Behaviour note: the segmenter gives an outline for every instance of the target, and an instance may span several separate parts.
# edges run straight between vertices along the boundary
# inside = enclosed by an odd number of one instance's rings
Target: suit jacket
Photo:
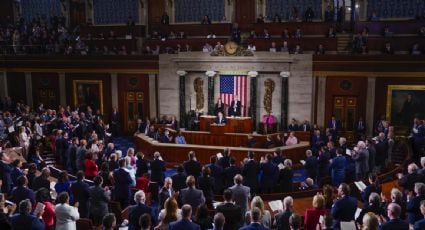
[[[366,130],[366,126],[364,121],[357,121],[355,128],[356,133],[359,134],[365,134]]]
[[[231,103],[231,104],[228,110],[228,115],[231,116],[241,116],[241,102],[239,100],[235,102],[235,101],[234,99]]]
[[[272,163],[270,162],[266,162],[268,163],[262,163],[260,164],[260,168],[263,173],[261,181],[261,186],[264,188],[273,188],[276,184],[278,176],[278,167]]]
[[[309,157],[305,160],[306,162],[304,166],[305,169],[307,173],[307,176],[315,180],[317,173],[317,157],[313,156]]]
[[[83,181],[78,181],[72,184],[70,189],[76,202],[79,202],[78,210],[80,215],[83,219],[88,217],[89,202],[89,185]]]
[[[156,159],[152,161],[151,161],[150,165],[151,171],[151,181],[153,181],[159,183],[161,186],[162,184],[164,179],[165,165],[164,161],[158,160],[160,159]]]
[[[215,110],[215,115],[218,115],[218,112],[220,112],[224,113],[224,103],[221,103],[221,104],[220,108],[218,103],[216,103],[215,105],[215,109],[214,112]]]
[[[230,157],[228,156],[225,156],[221,157],[221,158],[217,160],[217,164],[223,168],[224,169],[229,167],[230,165]]]
[[[220,194],[223,188],[223,171],[222,167],[221,167],[216,164],[209,164],[208,167],[209,167],[211,171],[211,175],[214,179],[214,193],[216,194]]]
[[[420,202],[423,200],[425,200],[425,196],[415,196],[406,204],[406,208],[408,223],[413,225],[415,222],[420,220],[424,218],[420,210]]]
[[[416,222],[415,222],[414,226],[414,230],[421,230],[425,229],[425,219],[422,219],[420,220]]]
[[[292,214],[292,212],[288,210],[284,210],[286,211],[280,212],[275,216],[275,224],[278,230],[288,230],[290,229],[289,224],[289,219]]]
[[[355,169],[356,173],[362,173],[364,174],[368,172],[369,170],[368,161],[369,163],[369,153],[367,149],[363,149],[358,153],[353,155],[352,158],[354,159],[355,163]]]
[[[229,187],[233,185],[234,184],[233,180],[235,175],[241,173],[241,169],[238,167],[234,165],[232,165],[224,169],[224,173],[223,174],[225,182],[225,187]]]
[[[341,122],[342,121],[338,120],[331,121],[333,120],[329,121],[328,125],[328,129],[329,128],[334,130],[334,132],[337,132],[341,130],[342,126]]]
[[[258,184],[257,177],[260,171],[260,165],[257,161],[253,160],[248,160],[244,165],[242,170],[242,174],[244,179],[243,184],[251,188],[251,192],[256,192],[258,187]]]
[[[346,195],[342,198],[336,201],[332,207],[331,212],[332,217],[333,215],[334,221],[334,228],[339,228],[341,220],[342,221],[346,221],[348,222],[354,220],[357,207],[357,199],[354,198]]]
[[[408,230],[409,228],[409,224],[406,222],[400,219],[393,219],[381,225],[379,229],[382,230]]]
[[[11,202],[12,200],[15,204],[19,204],[22,200],[29,199],[33,205],[34,203],[35,205],[35,196],[34,191],[26,187],[20,186],[18,186],[13,189],[11,193]]]
[[[299,127],[298,128],[298,124],[294,124],[292,123],[288,125],[288,131],[297,131]]]
[[[189,188],[185,188],[180,191],[180,200],[181,204],[187,204],[191,205],[192,209],[192,210],[196,210],[199,205],[205,203],[205,198],[203,193],[202,190],[200,190],[195,188],[187,187]],[[193,216],[195,213],[196,212],[192,212]]]
[[[178,173],[171,176],[173,183],[173,188],[175,191],[179,191],[184,188],[186,187],[186,181],[187,175],[184,173]]]
[[[312,131],[311,130],[311,126],[308,124],[301,124],[298,128],[299,131],[308,132]]]
[[[169,225],[169,230],[200,230],[200,226],[199,225],[192,222],[186,219],[183,219],[179,221],[171,222]]]
[[[43,220],[36,217],[37,216],[31,215],[18,214],[20,213],[13,215],[10,219],[11,223],[15,230],[30,230],[28,229],[35,230],[44,230],[45,226]]]
[[[163,187],[162,187],[159,192],[158,194],[160,209],[163,209],[164,208],[164,204],[166,200],[170,197],[170,192],[167,188]],[[171,196],[175,195],[174,194],[174,189],[172,188],[170,188],[171,192]]]
[[[104,192],[103,188],[99,186],[93,186],[89,188],[90,199],[89,197],[90,203],[90,215],[95,215],[99,217],[102,216],[106,215],[109,211],[108,204],[110,200],[110,198],[106,192]]]
[[[2,181],[1,192],[4,193],[8,193],[11,191],[12,187],[12,182],[11,173],[12,169],[9,164],[6,163],[0,160],[0,178]]]
[[[36,191],[40,189],[41,188],[45,188],[49,190],[50,190],[50,181],[46,178],[41,175],[39,176],[34,178],[32,185],[33,192],[34,191]]]
[[[223,230],[231,230],[236,229],[239,227],[242,220],[242,211],[240,207],[232,203],[225,203],[218,205],[216,209],[216,213],[221,212],[224,216],[226,221],[225,222]]]
[[[198,188],[203,191],[205,198],[208,204],[212,204],[211,203],[214,197],[214,178],[210,176],[208,177],[204,176],[200,176],[198,179]]]
[[[115,193],[115,197],[120,200],[128,200],[128,202],[130,202],[131,196],[130,186],[132,185],[132,180],[129,173],[125,169],[121,168],[119,168],[114,171],[113,175],[115,183],[115,187],[114,191]]]
[[[240,207],[242,212],[241,215],[244,215],[246,211],[248,208],[248,201],[250,197],[250,188],[241,184],[242,185],[234,185],[228,189],[232,190],[232,196],[234,203]]]
[[[223,116],[221,120],[220,122],[220,120],[218,116],[217,116],[215,120],[215,123],[218,124],[226,124],[227,123],[227,119]]]
[[[399,185],[405,189],[409,190],[410,191],[414,191],[414,184],[418,182],[425,182],[425,178],[421,174],[413,173],[412,174],[408,174],[402,177],[399,181]]]
[[[150,215],[152,218],[152,225],[155,225],[155,222],[153,218],[154,217],[154,213],[152,212],[152,208],[143,204],[139,204],[135,205],[129,206],[129,228],[127,229],[132,230],[141,229],[141,227],[139,223],[140,216],[141,216],[146,213]]]
[[[186,173],[188,176],[191,175],[195,177],[196,178],[200,176],[202,168],[201,164],[197,161],[193,160],[188,160],[183,163],[183,168],[184,168]]]

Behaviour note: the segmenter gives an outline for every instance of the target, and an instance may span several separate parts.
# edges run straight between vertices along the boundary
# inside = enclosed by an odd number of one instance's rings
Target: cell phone
[[[43,212],[45,207],[45,205],[43,203],[39,202],[38,202],[34,211],[35,216],[36,215]]]

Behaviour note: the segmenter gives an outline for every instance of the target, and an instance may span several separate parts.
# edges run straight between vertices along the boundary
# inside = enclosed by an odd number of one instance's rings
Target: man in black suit
[[[400,206],[396,203],[391,203],[388,205],[387,212],[387,216],[388,216],[390,220],[388,222],[381,224],[380,229],[381,230],[394,230],[409,229],[409,224],[403,220],[400,219],[401,210],[402,210]]]
[[[224,169],[230,166],[230,150],[229,148],[225,148],[223,152],[223,157],[219,158],[217,162],[217,164],[223,168]]]
[[[425,181],[424,177],[420,174],[417,173],[418,169],[417,165],[414,163],[412,163],[408,165],[408,174],[403,176],[399,175],[399,184],[404,190],[413,192],[414,191],[415,183],[420,182],[424,183]]]
[[[171,178],[170,177],[166,177],[164,181],[164,185],[159,192],[159,196],[158,194],[159,200],[159,208],[162,209],[164,208],[164,204],[167,199],[174,196],[174,191],[172,186],[173,182]]]
[[[304,167],[307,173],[307,177],[312,179],[315,180],[317,175],[317,166],[318,162],[317,161],[317,157],[313,156],[311,150],[307,150],[306,153],[306,158]]]
[[[293,131],[297,131],[299,127],[298,126],[297,122],[295,118],[292,118],[291,122],[288,126],[288,130],[289,132]]]
[[[339,229],[341,220],[342,221],[349,222],[355,220],[355,214],[357,207],[357,199],[348,195],[350,195],[350,189],[348,184],[342,183],[338,188],[338,193],[339,199],[335,201],[332,207],[331,212],[332,217],[333,215],[334,221],[334,227],[335,229]]]
[[[10,217],[10,221],[15,228],[16,229],[27,229],[40,230],[45,229],[45,225],[41,217],[43,215],[44,211],[44,210],[38,213],[37,212],[37,216],[31,214],[32,208],[31,202],[28,200],[23,200],[23,201],[19,203],[18,213]]]
[[[179,191],[184,188],[186,187],[186,180],[187,176],[184,172],[184,169],[182,165],[179,165],[176,170],[178,172],[172,176],[171,177],[173,184],[172,182],[172,186],[174,190],[175,191]]]
[[[137,191],[134,196],[135,205],[129,206],[129,225],[128,229],[131,230],[141,229],[141,227],[139,221],[140,217],[144,214],[149,214],[151,217],[152,225],[155,225],[154,213],[152,212],[152,208],[146,205],[145,204],[145,193],[141,190]]]
[[[196,160],[195,152],[194,151],[190,151],[188,155],[188,157],[189,159],[183,163],[183,167],[185,171],[188,176],[191,175],[197,178],[200,176],[202,168],[201,164]]]
[[[158,183],[161,187],[164,179],[165,165],[165,164],[161,157],[160,153],[159,152],[155,152],[154,155],[154,160],[150,162],[151,176],[151,181]]]
[[[342,126],[341,121],[336,119],[337,118],[333,115],[331,118],[331,119],[328,124],[328,127],[333,135],[338,136],[338,134],[341,130]]]
[[[265,159],[262,158],[262,162],[260,164],[260,169],[263,173],[261,180],[261,192],[266,193],[270,193],[274,190],[273,189],[277,183],[278,172],[278,168],[277,166],[273,164],[272,159],[273,161],[273,157],[271,154],[267,154]]]
[[[2,180],[1,188],[1,192],[4,193],[8,194],[12,189],[12,180],[11,175],[12,167],[10,167],[9,162],[9,158],[4,152],[0,151],[0,180]]]
[[[119,135],[120,121],[120,116],[118,112],[116,107],[114,107],[112,112],[110,116],[110,128],[112,132],[112,136],[115,137],[117,137]]]
[[[420,209],[420,204],[422,200],[425,200],[425,184],[421,182],[417,183],[415,183],[414,188],[414,193],[415,191],[416,195],[414,198],[410,193],[407,197],[406,212],[407,212],[408,220],[409,224],[414,225],[415,222],[420,220],[424,217],[423,216]]]
[[[70,189],[74,197],[75,202],[79,202],[78,211],[80,215],[80,218],[87,218],[89,217],[88,212],[89,214],[89,185],[85,182],[84,181],[84,172],[82,171],[78,171],[76,175],[77,177],[77,182],[76,182],[72,184]]]
[[[355,129],[356,134],[358,139],[360,140],[361,138],[365,136],[366,130],[366,125],[363,119],[363,117],[359,117],[359,119],[356,124]]]
[[[241,103],[238,96],[236,95],[234,99],[235,100],[232,100],[231,104],[228,110],[228,115],[231,116],[241,116]]]
[[[303,124],[299,126],[298,130],[301,131],[305,132],[309,132],[311,131],[311,127],[307,120],[304,120]]]
[[[248,159],[244,164],[242,170],[242,174],[244,179],[243,184],[246,186],[250,187],[251,195],[252,198],[257,192],[258,188],[258,184],[257,177],[259,173],[260,169],[260,164],[254,160],[254,152],[250,151],[248,153]]]
[[[378,169],[378,170],[385,167],[385,163],[388,157],[388,143],[383,132],[380,132],[378,136],[378,138],[375,145],[376,154],[375,159],[375,165]]]
[[[216,195],[221,194],[223,187],[223,168],[217,164],[217,157],[218,156],[214,155],[210,157],[210,164],[207,165],[207,167],[209,167],[211,171],[211,177],[215,178],[214,179],[214,194]]]
[[[224,200],[223,204],[218,205],[216,209],[216,213],[221,213],[224,215],[225,219],[224,230],[229,230],[238,229],[240,223],[242,219],[241,212],[242,212],[240,207],[234,204],[232,198],[232,192],[230,189],[226,189],[223,194]]]
[[[45,167],[46,168],[43,168],[41,173],[40,176],[34,178],[33,182],[32,183],[32,188],[34,191],[38,191],[41,188],[45,188],[49,190],[50,192],[50,183],[49,179],[48,179],[50,175],[50,171],[49,168]]]
[[[217,118],[215,119],[215,123],[218,124],[223,125],[227,123],[227,119],[223,116],[223,113],[219,112]]]
[[[194,211],[201,204],[205,204],[205,198],[202,190],[196,189],[195,185],[196,183],[195,178],[192,176],[188,176],[186,180],[187,188],[180,190],[180,203],[183,204],[189,204],[192,208]]]
[[[241,173],[241,169],[237,166],[235,164],[235,160],[236,159],[232,158],[230,160],[230,166],[224,169],[224,171],[225,187],[229,187],[233,185],[233,180],[234,176]]]
[[[114,189],[115,195],[115,199],[120,202],[122,208],[123,207],[127,207],[130,203],[131,192],[130,188],[133,184],[133,182],[131,178],[129,173],[126,168],[127,164],[125,158],[121,158],[118,163],[119,163],[120,168],[114,170],[113,175],[115,183],[115,187]]]

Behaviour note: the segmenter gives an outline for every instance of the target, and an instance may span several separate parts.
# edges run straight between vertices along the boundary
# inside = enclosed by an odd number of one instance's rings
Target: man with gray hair
[[[262,214],[260,209],[256,207],[254,207],[251,211],[251,221],[250,225],[248,225],[239,229],[240,230],[267,230],[268,228],[263,227],[261,223],[261,220]]]
[[[409,193],[407,197],[406,212],[407,212],[408,220],[409,224],[413,225],[416,221],[418,221],[423,218],[423,216],[420,209],[420,204],[422,200],[425,200],[425,184],[420,182],[421,183],[415,183],[414,187],[414,191],[417,195],[414,197]]]
[[[26,230],[30,228],[33,230],[44,230],[45,226],[41,217],[44,213],[44,209],[37,213],[36,212],[36,216],[31,214],[32,208],[32,206],[30,200],[26,199],[27,200],[22,200],[19,204],[18,213],[13,215],[10,219],[11,222],[14,229],[19,230]]]
[[[288,196],[283,199],[283,210],[279,210],[279,212],[276,216],[275,214],[275,221],[274,226],[279,230],[284,230],[289,229],[289,219],[290,217],[293,213],[293,198],[290,196]]]
[[[385,210],[381,207],[381,203],[380,196],[378,193],[372,192],[369,196],[368,202],[369,200],[369,204],[368,206],[363,208],[358,217],[356,220],[356,222],[362,224],[363,222],[363,217],[366,213],[371,212],[375,213],[378,216],[385,216]]]
[[[152,223],[155,224],[155,221],[153,213],[152,208],[146,205],[145,204],[145,198],[146,200],[145,193],[141,190],[137,191],[134,196],[135,205],[129,206],[129,230],[140,229],[140,225],[139,221],[140,217],[141,216],[146,213],[150,215],[152,218]]]
[[[240,207],[242,212],[241,215],[243,216],[247,210],[250,196],[250,188],[242,184],[243,180],[243,179],[242,175],[238,174],[234,176],[234,184],[233,186],[229,188],[232,192],[233,196],[232,199],[236,202],[234,203]]]
[[[409,229],[409,224],[400,218],[401,210],[402,210],[400,206],[396,203],[391,203],[388,205],[387,212],[387,216],[388,216],[390,220],[388,222],[381,224],[380,229],[381,230],[388,230]]]
[[[166,177],[164,181],[164,185],[159,192],[158,196],[159,202],[159,209],[163,209],[165,201],[170,197],[173,197],[175,193],[173,189],[172,184],[173,182],[171,177]]]
[[[364,179],[366,174],[369,170],[369,164],[368,166],[369,158],[369,153],[366,147],[366,146],[365,142],[361,141],[359,141],[357,145],[354,149],[352,157],[355,162],[355,166],[356,180],[359,181]]]
[[[422,219],[416,222],[415,222],[414,226],[414,230],[420,230],[425,229],[425,218],[424,218],[422,218]],[[421,214],[425,217],[425,200],[422,200],[420,204],[420,206]]]
[[[414,163],[412,163],[408,165],[408,174],[403,176],[404,175],[400,174],[398,175],[399,179],[399,185],[406,190],[411,191],[415,190],[414,189],[414,186],[416,182],[420,182],[424,181],[424,177],[420,174],[417,173],[418,169],[418,166]]]

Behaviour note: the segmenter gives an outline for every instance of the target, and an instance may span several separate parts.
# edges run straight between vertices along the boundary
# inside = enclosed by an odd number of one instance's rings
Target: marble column
[[[111,73],[110,77],[111,79],[111,94],[112,108],[117,108],[117,110],[119,106],[118,91],[117,73]]]
[[[376,77],[369,77],[368,79],[367,90],[367,94],[366,99],[367,97],[366,106],[366,116],[364,119],[367,125],[366,135],[368,136],[372,136],[373,135],[374,115],[374,109],[375,95]]]
[[[177,71],[177,73],[179,77],[179,105],[180,123],[180,127],[183,128],[187,128],[186,109],[186,92],[185,88],[186,84],[186,78],[187,72],[182,70]]]
[[[215,104],[214,103],[214,77],[216,74],[216,72],[210,70],[205,73],[208,77],[208,114],[210,115],[214,115],[214,108]]]
[[[34,106],[33,103],[32,81],[31,72],[25,72],[25,79],[26,97],[26,101],[28,105],[33,106]]]
[[[250,77],[250,96],[249,111],[248,116],[250,116],[252,120],[253,124],[253,130],[257,130],[257,123],[258,125],[257,118],[257,80],[258,72],[254,71],[249,71],[247,75]]]
[[[157,117],[159,113],[158,114],[157,95],[157,90],[156,75],[154,74],[149,74],[149,103],[150,107],[149,110],[150,112],[149,117],[152,118]]]
[[[7,73],[5,72],[0,72],[0,98],[2,99],[7,96],[8,96],[7,79]]]
[[[326,77],[318,77],[317,96],[317,119],[316,123],[321,127],[323,127],[325,124],[325,108],[326,102],[325,104],[326,98]]]
[[[66,84],[65,73],[59,73],[59,97],[60,105],[65,106],[67,105],[66,100]],[[71,103],[70,101],[69,103]]]
[[[280,129],[284,131],[287,127],[288,115],[288,79],[290,75],[290,72],[282,71],[284,72],[280,72],[281,80],[281,122],[280,120],[281,125]]]

